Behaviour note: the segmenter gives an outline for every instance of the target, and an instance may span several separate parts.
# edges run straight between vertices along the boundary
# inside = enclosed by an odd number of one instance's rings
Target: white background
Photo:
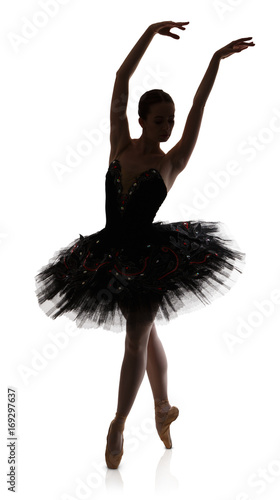
[[[106,498],[156,498],[226,500],[278,499],[280,494],[279,317],[279,134],[280,130],[279,31],[278,1],[274,0],[174,1],[142,0],[139,4],[126,0],[99,2],[87,0],[51,1],[14,0],[1,6],[1,202],[0,225],[1,287],[1,422],[1,498],[10,498],[6,481],[8,469],[7,426],[7,387],[15,387],[17,391],[17,498],[32,500]],[[174,221],[194,219],[223,221],[246,255],[246,266],[242,275],[231,291],[208,307],[181,317],[158,329],[168,360],[168,392],[170,403],[179,407],[180,415],[171,428],[173,450],[166,450],[156,434],[152,394],[146,374],[124,428],[124,455],[118,471],[107,470],[104,456],[108,427],[116,412],[120,368],[123,359],[125,331],[119,334],[103,330],[82,330],[63,316],[52,322],[39,308],[35,294],[34,276],[53,254],[79,236],[92,234],[105,226],[105,179],[110,151],[108,120],[115,73],[129,52],[149,25],[163,20],[190,21],[185,31],[175,30],[181,40],[155,35],[130,81],[129,121],[132,138],[142,135],[136,107],[141,94],[152,88],[161,88],[173,96],[176,110],[173,134],[163,148],[166,152],[180,139],[193,97],[215,51],[235,39],[252,36],[256,46],[222,60],[215,83],[206,105],[199,137],[191,159],[168,195],[155,220]],[[223,186],[212,178],[234,161],[239,172]],[[91,130],[96,142],[85,153],[80,145]],[[76,151],[76,165],[69,163],[69,150]]]

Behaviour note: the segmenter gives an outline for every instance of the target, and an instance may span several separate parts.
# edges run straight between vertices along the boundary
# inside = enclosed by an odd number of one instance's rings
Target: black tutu
[[[121,166],[117,159],[110,164],[106,174],[105,193],[106,227],[93,234],[79,237],[57,252],[36,276],[36,293],[39,304],[45,313],[53,319],[63,314],[75,322],[78,328],[95,328],[102,327],[107,330],[119,332],[125,329],[126,322],[120,306],[136,311],[149,308],[155,299],[159,305],[154,320],[160,324],[165,324],[178,315],[194,311],[209,304],[226,293],[233,285],[242,271],[245,264],[245,253],[241,252],[237,242],[228,237],[228,231],[223,223],[198,220],[171,222],[153,222],[156,213],[166,197],[167,189],[159,171],[151,169],[141,173],[131,187],[127,195],[122,195]]]

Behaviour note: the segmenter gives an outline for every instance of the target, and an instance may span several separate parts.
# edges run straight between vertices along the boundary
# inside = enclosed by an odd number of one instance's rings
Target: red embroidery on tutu
[[[117,271],[121,274],[125,276],[135,276],[141,274],[145,269],[147,265],[147,262],[149,258],[149,256],[148,255],[145,259],[145,261],[143,269],[136,273],[122,273],[115,264],[114,266],[116,270],[117,268]],[[118,256],[119,252],[117,252],[116,254],[116,258]],[[127,270],[127,267],[126,268]]]
[[[192,261],[188,264],[200,264],[205,262],[207,257],[211,255],[214,255],[212,254],[207,254],[204,259],[203,261]],[[219,254],[215,253],[216,256],[219,256],[217,255]]]
[[[89,251],[83,263],[83,267],[87,270],[91,271],[95,271],[101,267],[103,265],[110,263],[109,261],[105,262],[104,262],[100,264],[95,268],[90,268],[85,265],[87,259],[90,253],[90,251]]]
[[[171,248],[167,247],[161,247],[161,249],[165,252],[167,252],[169,250],[175,255],[177,263],[175,268],[159,278],[157,279],[159,280],[163,278],[169,274],[175,272],[178,267],[179,263],[179,260],[177,255]]]
[[[65,258],[67,257],[64,257],[64,263],[67,269],[69,269],[69,268],[66,263]],[[77,243],[76,243],[71,251],[72,254],[77,245]],[[65,274],[64,276],[66,276]]]

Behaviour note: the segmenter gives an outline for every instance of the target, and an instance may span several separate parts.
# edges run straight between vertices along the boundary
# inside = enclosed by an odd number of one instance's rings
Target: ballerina
[[[57,253],[36,277],[38,302],[41,306],[49,301],[53,304],[44,310],[53,319],[64,313],[73,319],[73,312],[79,328],[87,323],[91,326],[120,331],[126,322],[125,350],[120,376],[116,416],[109,426],[105,456],[108,468],[118,468],[123,454],[123,432],[126,419],[131,409],[146,370],[154,397],[156,429],[166,448],[171,448],[170,424],[178,417],[179,409],[169,404],[167,389],[167,358],[154,321],[168,321],[178,313],[184,313],[210,303],[234,283],[229,281],[234,270],[241,272],[240,266],[245,263],[245,254],[239,250],[236,241],[234,249],[221,230],[220,223],[204,221],[153,222],[155,215],[178,176],[186,167],[196,143],[206,102],[213,86],[221,60],[254,45],[250,37],[235,40],[215,52],[194,97],[181,139],[169,152],[164,153],[159,145],[169,139],[174,125],[175,105],[170,95],[158,88],[147,92],[139,100],[139,122],[143,134],[137,139],[131,139],[126,112],[129,80],[153,37],[157,34],[179,39],[178,35],[171,32],[172,27],[184,30],[188,22],[165,21],[150,25],[133,48],[116,73],[110,112],[111,123],[109,168],[106,174],[106,227],[87,237],[82,236]]]

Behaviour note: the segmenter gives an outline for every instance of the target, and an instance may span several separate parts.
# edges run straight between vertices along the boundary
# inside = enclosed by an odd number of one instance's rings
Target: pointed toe
[[[155,414],[156,426],[158,434],[167,449],[172,449],[172,442],[170,432],[170,426],[172,422],[176,420],[179,414],[179,410],[177,407],[173,406],[168,409],[164,409],[168,403],[168,400],[163,400],[155,403]]]

